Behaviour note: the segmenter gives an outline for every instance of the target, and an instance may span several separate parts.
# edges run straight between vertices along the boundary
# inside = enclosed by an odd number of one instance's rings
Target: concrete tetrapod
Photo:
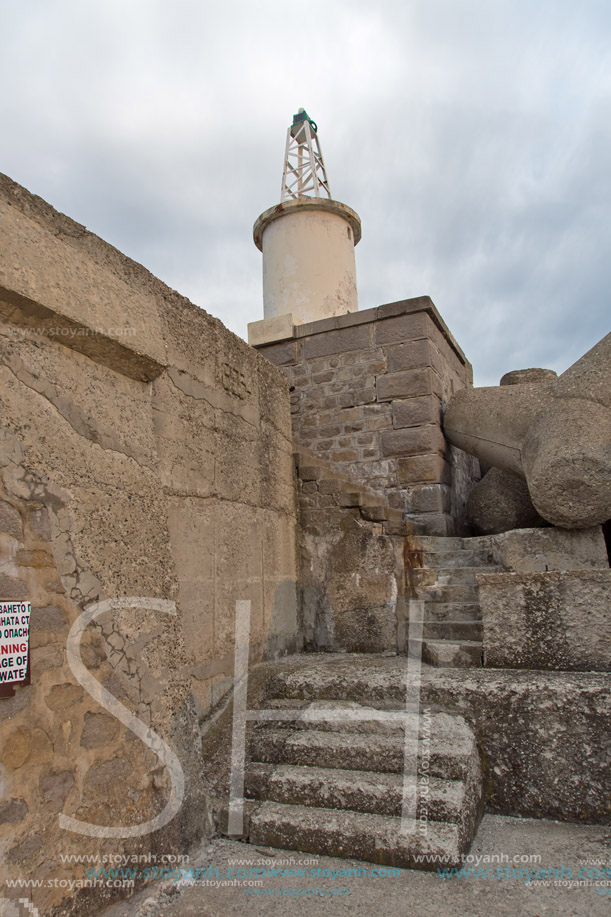
[[[461,390],[449,401],[444,420],[444,432],[450,442],[493,466],[525,478],[533,504],[542,517],[554,525],[567,528],[582,528],[603,523],[611,518],[611,335],[610,333],[555,381]]]
[[[485,534],[495,534],[520,528],[527,528],[546,524],[533,505],[525,480],[498,467],[493,467],[488,470],[470,492],[466,506],[467,518],[478,532]],[[500,380],[499,386],[533,383],[540,384],[557,380],[557,374],[553,370],[538,368],[509,371]]]
[[[534,508],[527,486],[523,478],[508,473],[498,468],[491,468],[469,494],[467,505],[467,518],[480,534],[496,534],[521,528],[530,528],[546,524]]]

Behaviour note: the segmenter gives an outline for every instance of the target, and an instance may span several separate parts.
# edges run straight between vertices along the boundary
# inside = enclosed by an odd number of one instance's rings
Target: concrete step
[[[470,539],[458,537],[434,536],[426,536],[419,535],[411,537],[408,545],[411,552],[428,552],[443,553],[469,550],[467,546]]]
[[[453,621],[425,622],[423,625],[423,638],[430,640],[472,641],[481,643],[483,639],[483,624],[481,620],[473,620],[471,621]]]
[[[401,774],[285,765],[251,764],[246,774],[245,795],[252,799],[270,801],[292,805],[303,805],[336,809],[344,809],[381,815],[401,817],[405,777]],[[412,777],[406,779],[407,788],[417,796],[417,815],[426,814],[428,819],[457,824],[461,822],[465,800],[465,782],[431,778],[426,783],[426,792],[421,792],[425,784]]]
[[[437,602],[424,602],[423,615],[423,620],[432,622],[453,621],[481,621],[481,608],[479,603]]]
[[[463,668],[468,667],[481,667],[483,646],[481,641],[473,641],[463,640],[457,641],[442,639],[433,640],[425,638],[422,642],[422,660],[428,664],[439,667]]]
[[[411,568],[420,569],[459,568],[470,567],[487,566],[487,561],[483,560],[473,552],[461,549],[455,550],[448,549],[442,552],[422,552],[412,553],[408,552],[408,561]]]
[[[402,831],[401,818],[350,811],[267,802],[263,802],[253,813],[250,819],[249,839],[252,844],[323,854],[327,856],[357,858],[384,865],[434,869],[441,865],[458,865],[470,841],[462,840],[458,826],[439,822],[428,821],[421,831],[413,820],[405,825],[406,831]],[[415,857],[427,855],[429,864],[419,862]]]
[[[481,767],[475,736],[462,715],[437,710],[419,714],[407,712],[398,699],[388,668],[375,663],[363,679],[361,659],[351,656],[330,666],[309,666],[277,671],[268,681],[260,717],[248,727],[243,836],[253,844],[368,860],[374,863],[434,870],[441,865],[457,865],[469,848],[482,812],[483,798]],[[409,818],[401,819],[403,801],[416,799]],[[374,701],[345,700],[346,695],[360,696],[364,690]],[[313,688],[319,697],[334,694],[337,699],[309,700]],[[221,831],[227,830],[227,820],[221,816]],[[412,760],[411,751],[418,749],[417,760]]]
[[[253,731],[249,742],[250,760],[262,763],[308,766],[388,773],[403,773],[405,758],[405,738],[400,726],[394,735],[327,731],[316,729],[300,729],[295,731],[264,726]],[[476,747],[473,735],[461,717],[447,717],[454,721],[440,732],[439,721],[431,725],[430,738],[426,743],[420,738],[418,745],[420,753],[426,747],[430,776],[458,780],[465,779],[472,764]]]
[[[291,698],[272,698],[266,704],[266,712],[263,720],[256,721],[255,729],[275,728],[293,731],[312,729],[325,732],[358,733],[392,736],[403,736],[406,725],[412,733],[420,729],[422,716],[418,713],[406,712],[404,705],[394,705],[390,708],[386,706],[380,708],[354,701],[327,700],[321,701],[308,701]],[[430,721],[435,730],[441,732],[453,724],[453,720],[447,721],[447,713],[430,714]]]
[[[476,575],[482,573],[492,573],[503,572],[503,567],[492,565],[481,565],[472,567],[441,567],[436,569],[436,582],[440,585],[463,585],[476,584]]]
[[[461,552],[478,558],[478,563],[493,563],[494,548],[493,543],[493,537],[487,536],[481,536],[465,538],[457,537],[429,536],[415,535],[410,538],[409,545],[409,550],[423,554],[433,554],[438,555]]]
[[[438,582],[434,585],[429,585],[422,587],[419,591],[419,595],[427,602],[458,603],[478,603],[479,599],[479,591],[476,583],[471,584],[447,585]]]

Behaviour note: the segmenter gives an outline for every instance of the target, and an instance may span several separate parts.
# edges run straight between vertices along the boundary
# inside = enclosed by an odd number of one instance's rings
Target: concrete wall
[[[296,453],[300,514],[301,594],[305,648],[310,651],[380,653],[406,652],[407,617],[406,586],[404,563],[405,537],[409,528],[400,511],[386,506],[382,498],[337,472],[333,465],[306,453]]]
[[[553,669],[583,671],[611,671],[611,609],[608,602],[611,589],[611,570],[593,570],[520,574],[515,573],[482,575],[478,576],[480,603],[482,611],[485,666],[495,668]]]
[[[251,655],[254,662],[299,647],[296,595],[296,505],[288,392],[283,374],[212,318],[105,243],[4,177],[0,178],[0,598],[31,599],[31,685],[17,687],[14,697],[0,698],[0,846],[5,877],[62,877],[60,854],[185,850],[206,823],[206,789],[201,780],[199,722],[232,684],[235,601],[249,599],[252,607]],[[107,614],[84,631],[82,656],[91,675],[167,742],[177,755],[186,779],[185,804],[163,830],[128,841],[81,836],[59,827],[59,813],[100,825],[136,825],[160,813],[170,797],[170,775],[157,756],[84,690],[67,664],[66,645],[69,628],[90,603],[120,596],[148,597],[175,603],[175,615],[142,606]],[[61,913],[97,913],[106,892],[94,891],[88,901],[66,902]],[[42,913],[67,895],[60,887],[48,889],[35,901]]]
[[[428,296],[294,327],[292,340],[257,347],[261,353],[284,370],[290,384],[295,444],[312,449],[317,455],[336,464],[340,471],[384,494],[390,505],[405,512],[408,519],[419,522],[427,534],[461,534],[466,497],[480,471],[476,462],[459,449],[449,449],[441,429],[441,412],[452,393],[472,384],[472,369]]]
[[[608,675],[597,673],[474,669],[460,670],[440,670],[425,672],[421,694],[422,702],[463,713],[474,729],[482,752],[487,810],[504,815],[609,824],[611,805],[608,790],[608,714],[611,697]]]

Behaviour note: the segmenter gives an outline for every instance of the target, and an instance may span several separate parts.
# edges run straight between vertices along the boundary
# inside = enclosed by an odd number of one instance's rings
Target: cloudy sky
[[[269,0],[0,0],[0,170],[95,232],[245,337],[247,322],[262,318],[261,256],[252,243],[252,224],[259,213],[279,200],[286,127],[300,105],[317,121],[333,196],[359,211],[364,229],[357,253],[360,309],[429,293],[473,364],[477,384],[496,384],[505,371],[534,365],[563,370],[609,331],[611,308],[611,1],[595,0],[310,0],[306,3]]]

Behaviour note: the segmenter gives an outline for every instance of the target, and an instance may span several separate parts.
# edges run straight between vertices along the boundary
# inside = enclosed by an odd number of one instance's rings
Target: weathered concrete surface
[[[544,411],[550,396],[552,382],[544,383],[526,383],[495,387],[486,387],[460,390],[450,399],[443,420],[443,430],[450,442],[489,465],[520,476],[524,476],[521,458],[522,444],[536,418]]]
[[[346,855],[379,864],[408,867],[416,865],[418,856],[430,856],[433,862],[450,866],[461,863],[461,849],[456,826],[430,822],[426,835],[420,835],[415,831],[405,834],[400,833],[401,820],[394,817],[327,809],[317,809],[307,806],[294,806],[265,802],[258,807],[251,820],[250,835],[251,843],[336,856]]]
[[[301,450],[295,454],[297,468],[300,529],[299,533],[301,601],[305,647],[310,651],[395,652],[403,648],[402,636],[405,623],[403,538],[411,526],[402,519],[401,511],[387,505],[383,496],[374,493],[334,469],[333,465]]]
[[[611,676],[603,673],[554,672],[477,669],[438,669],[422,666],[421,706],[461,713],[472,726],[482,751],[487,809],[503,814],[607,823],[611,814],[608,797],[608,711],[611,700]],[[406,659],[352,655],[344,656],[293,657],[275,667],[267,685],[267,696],[308,699],[351,699],[377,706],[406,702]]]
[[[235,601],[251,600],[251,655],[254,661],[298,647],[296,505],[288,392],[282,374],[213,319],[111,247],[4,177],[0,178],[0,466],[0,597],[28,598],[33,604],[31,628],[32,684],[0,702],[0,754],[3,793],[16,800],[0,830],[3,875],[60,879],[66,872],[60,854],[148,851],[160,845],[179,852],[209,828],[206,789],[200,777],[199,720],[232,686]],[[82,656],[93,677],[174,748],[186,777],[186,798],[179,815],[160,832],[127,841],[80,836],[58,827],[60,812],[99,825],[136,825],[161,812],[169,796],[169,773],[156,755],[114,719],[78,684],[65,659],[68,629],[91,602],[137,595],[175,603],[175,615],[134,606],[109,615],[85,630]],[[42,914],[67,895],[60,886],[48,885],[34,901]],[[80,898],[71,899],[64,912],[86,913]],[[114,892],[103,890],[96,898],[98,911]]]
[[[611,335],[610,333],[555,381],[506,385],[502,387],[460,391],[449,403],[444,420],[444,430],[451,442],[494,466],[525,478],[532,501],[541,516],[554,525],[569,528],[582,528],[606,522],[611,515]]]
[[[500,468],[493,467],[489,469],[471,491],[467,500],[466,515],[477,533],[488,534],[499,533],[516,529],[546,524],[533,505],[527,485],[523,479]],[[537,368],[508,372],[500,380],[499,386],[533,383],[551,382],[558,377],[555,371]]]
[[[391,816],[400,816],[402,808],[404,779],[401,773],[382,773],[307,766],[253,764],[249,766],[246,781],[248,798],[259,799],[268,798],[277,802],[358,811]],[[464,798],[464,788],[460,782],[431,777],[427,787],[426,814],[432,820],[455,824],[461,817]],[[419,815],[423,814],[422,795],[417,801]]]
[[[470,493],[467,502],[467,517],[477,532],[484,534],[495,534],[516,529],[533,527],[545,523],[533,506],[527,486],[523,479],[497,468],[491,468]]]
[[[553,370],[542,368],[531,368],[511,371],[504,374],[500,380],[499,385],[510,385],[528,383],[551,382],[557,378],[557,373]]]
[[[493,668],[552,669],[586,671],[611,671],[611,569],[567,572],[486,574],[477,576],[483,624],[485,666]]]
[[[548,821],[485,815],[465,866],[483,872],[442,880],[434,873],[406,869],[393,876],[371,873],[371,865],[360,861],[296,854],[292,851],[254,847],[226,839],[218,839],[192,851],[188,865],[215,879],[218,868],[220,885],[188,884],[177,875],[154,883],[129,901],[123,902],[105,912],[104,917],[191,917],[236,917],[246,912],[257,917],[286,917],[294,913],[296,903],[304,917],[319,917],[320,912],[368,917],[380,913],[410,914],[416,917],[460,917],[480,915],[539,917],[543,914],[569,914],[573,917],[608,917],[609,901],[607,880],[595,877],[603,867],[591,864],[609,861],[608,833],[602,827],[564,824]],[[250,868],[267,870],[259,888],[246,885]],[[306,875],[287,877],[273,873],[285,867],[305,870]],[[247,872],[234,878],[231,871],[239,860]],[[564,866],[564,879],[558,879],[554,871]],[[547,870],[536,878],[535,869]],[[567,879],[569,868],[574,878],[572,882]]]
[[[611,407],[583,398],[557,397],[530,429],[522,447],[522,464],[533,503],[543,517],[554,525],[568,527],[584,527],[602,523],[611,518]],[[608,360],[611,367],[611,346],[609,346]]]
[[[609,565],[604,536],[600,525],[588,529],[576,530],[566,530],[552,527],[516,530],[496,535],[477,536],[469,538],[442,538],[418,535],[410,535],[408,539],[408,563],[413,573],[422,568],[472,567],[490,564],[510,572],[537,572],[575,570],[586,570],[596,568],[608,569]]]

